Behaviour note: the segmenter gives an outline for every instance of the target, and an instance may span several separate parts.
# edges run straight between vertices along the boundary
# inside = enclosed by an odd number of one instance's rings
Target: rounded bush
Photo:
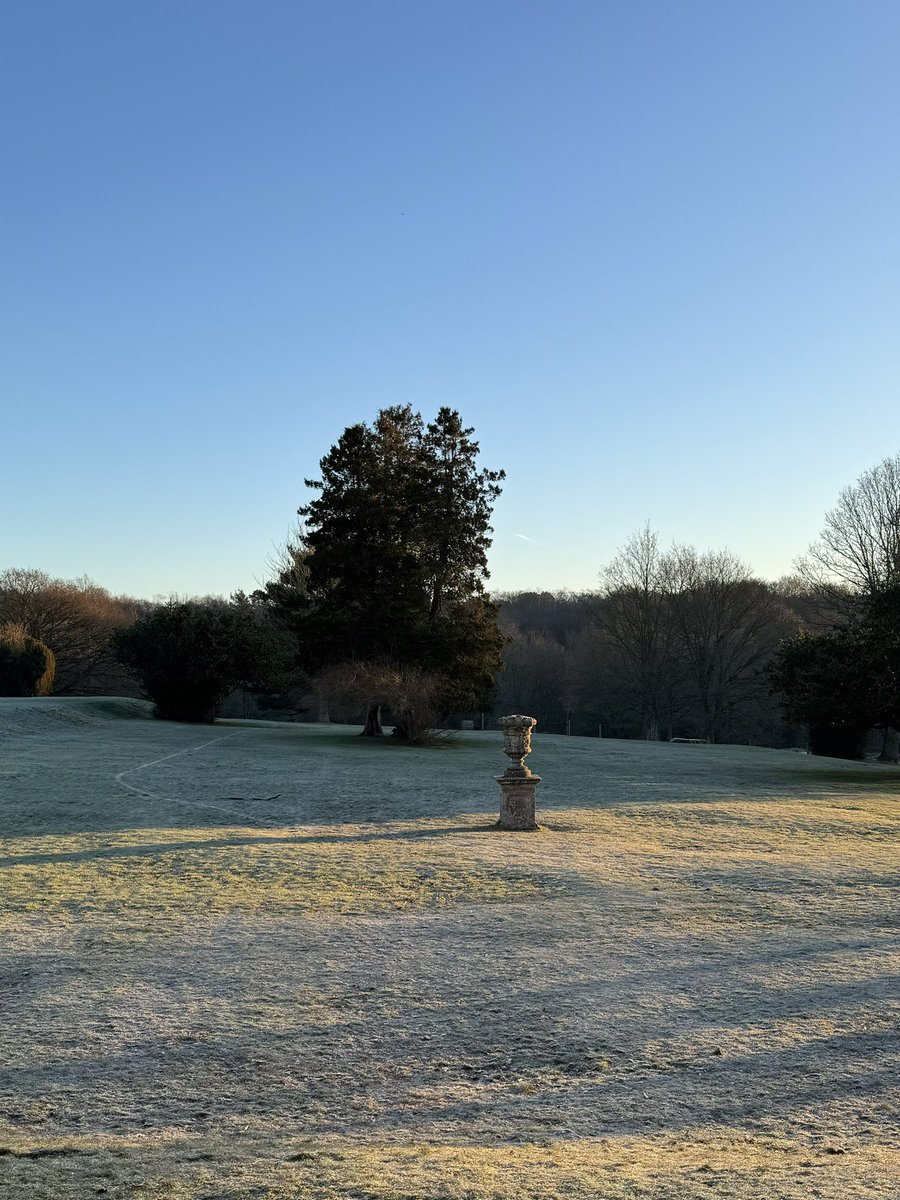
[[[56,662],[54,654],[46,644],[30,636],[23,626],[10,624],[0,628],[0,695],[18,697],[45,696],[51,693],[55,676]]]
[[[139,619],[134,625],[116,635],[114,642],[118,659],[135,673],[154,705],[154,713],[158,718],[193,723],[212,723],[217,705],[236,687],[243,686],[252,691],[269,684],[269,678],[278,672],[277,650],[266,630],[259,626],[250,611],[235,604],[204,605],[196,602],[181,603],[171,602]]]

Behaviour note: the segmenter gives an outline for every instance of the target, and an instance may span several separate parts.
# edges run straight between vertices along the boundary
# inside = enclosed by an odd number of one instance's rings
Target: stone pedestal
[[[535,816],[536,786],[542,779],[525,766],[524,760],[531,750],[530,737],[537,720],[531,717],[518,714],[500,718],[500,725],[504,735],[504,751],[514,762],[497,781],[501,790],[501,801],[498,827],[503,830],[520,831],[531,831],[539,829]]]
[[[536,785],[541,782],[540,777],[528,771],[526,778],[511,778],[508,773],[497,778],[501,791],[500,814],[498,824],[499,829],[533,831],[539,828],[535,818],[536,802]]]

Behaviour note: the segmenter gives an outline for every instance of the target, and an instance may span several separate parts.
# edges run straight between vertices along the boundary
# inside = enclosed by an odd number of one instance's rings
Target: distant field
[[[739,1200],[896,1200],[900,1191],[900,903],[900,772],[895,768],[811,758],[784,751],[534,736],[540,833],[507,835],[494,830],[504,760],[499,733],[466,733],[434,751],[368,743],[347,727],[230,722],[194,727],[152,721],[137,700],[0,700],[0,1195],[5,1200],[300,1200],[612,1200],[729,1197]]]

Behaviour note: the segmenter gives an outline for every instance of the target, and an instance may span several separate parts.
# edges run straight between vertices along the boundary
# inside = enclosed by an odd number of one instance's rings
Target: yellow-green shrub
[[[43,696],[51,693],[55,676],[56,663],[54,654],[46,644],[30,636],[23,625],[7,624],[0,628],[0,696]]]

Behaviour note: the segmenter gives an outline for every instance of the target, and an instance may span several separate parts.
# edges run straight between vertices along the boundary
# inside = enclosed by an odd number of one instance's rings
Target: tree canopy
[[[118,659],[135,672],[155,706],[155,715],[165,719],[202,723],[213,722],[216,706],[236,687],[258,690],[269,688],[283,665],[277,641],[255,617],[248,604],[206,605],[194,602],[181,603],[171,602],[148,614],[114,637]]]
[[[818,594],[818,610],[830,626],[817,633],[801,632],[783,643],[769,670],[770,683],[789,719],[808,724],[813,752],[845,757],[860,757],[866,729],[876,726],[900,728],[900,454],[882,460],[841,491],[836,506],[826,514],[822,534],[799,565],[804,579]]]
[[[678,545],[662,553],[655,533],[647,527],[632,536],[603,572],[605,591],[595,617],[609,668],[618,679],[620,699],[629,699],[637,714],[644,738],[657,738],[664,729],[670,734],[692,711],[698,732],[712,742],[727,733],[733,712],[760,691],[759,672],[774,646],[779,617],[777,601],[768,586],[753,577],[748,567],[727,550],[699,552],[692,546]]]
[[[810,546],[808,555],[798,563],[805,579],[836,595],[839,602],[856,594],[868,595],[883,591],[900,583],[900,454],[886,458],[861,474],[857,481],[840,492],[837,504],[826,515],[823,529],[818,540]]]
[[[860,758],[865,731],[874,726],[900,727],[900,585],[878,591],[861,600],[852,619],[826,633],[815,634],[804,631],[783,642],[769,669],[769,679],[789,719],[809,725],[812,751],[837,757]]]
[[[266,590],[266,597],[298,635],[303,666],[316,670],[352,662],[425,671],[444,711],[473,708],[491,684],[503,642],[494,607],[485,594],[491,511],[505,473],[477,467],[478,445],[456,411],[443,407],[429,424],[408,405],[381,409],[371,426],[361,423],[348,427],[320,462],[321,477],[304,482],[318,494],[298,511],[304,528],[289,564]],[[403,732],[402,712],[394,712],[395,719]],[[377,722],[371,720],[369,732],[378,734]],[[386,676],[368,671],[366,679]]]

